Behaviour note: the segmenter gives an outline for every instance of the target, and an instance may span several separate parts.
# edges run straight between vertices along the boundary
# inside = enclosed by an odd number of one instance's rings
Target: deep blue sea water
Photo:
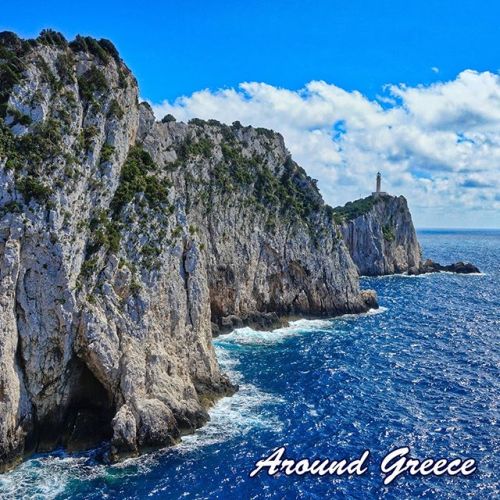
[[[463,276],[444,273],[419,277],[398,276],[362,279],[363,287],[376,289],[381,307],[378,313],[320,321],[299,321],[284,329],[266,333],[243,329],[216,339],[219,361],[242,386],[237,395],[223,400],[212,410],[212,422],[178,446],[109,467],[96,462],[92,453],[74,456],[61,453],[34,457],[9,474],[0,476],[0,496],[48,498],[294,498],[498,498],[500,494],[500,432],[499,428],[500,362],[500,231],[419,231],[419,236],[425,255],[444,264],[466,259],[478,265],[484,274]],[[262,473],[252,480],[248,475],[255,462],[283,444],[289,458],[358,458],[365,448],[371,451],[368,474],[360,477],[269,477]],[[407,445],[414,457],[472,457],[478,461],[478,471],[470,477],[401,477],[387,487],[377,465],[388,451]]]

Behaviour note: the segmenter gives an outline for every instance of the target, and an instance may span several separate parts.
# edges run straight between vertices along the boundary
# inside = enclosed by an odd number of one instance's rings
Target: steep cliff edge
[[[344,240],[355,263],[361,275],[372,276],[385,275],[399,273],[420,274],[446,271],[460,273],[477,273],[480,269],[469,263],[459,262],[445,266],[428,259],[423,262],[421,250],[406,199],[402,196],[396,197],[384,193],[347,203],[346,206],[334,208],[334,218],[340,226]]]
[[[336,219],[340,224],[341,230],[344,240],[361,275],[374,276],[406,272],[411,269],[418,269],[421,261],[421,251],[406,200],[403,196],[380,195],[372,196],[346,204],[344,207],[338,207],[334,209]]]
[[[322,316],[364,311],[377,304],[373,292],[359,290],[357,271],[333,218],[332,208],[325,206],[312,179],[291,159],[280,135],[267,130],[195,120],[187,124],[172,121],[156,122],[148,106],[137,102],[137,83],[109,41],[78,37],[69,44],[59,33],[44,31],[37,40],[23,40],[11,33],[0,33],[0,401],[0,470],[9,467],[28,453],[63,445],[70,449],[87,448],[102,440],[111,441],[111,455],[134,454],[142,449],[176,443],[182,433],[193,431],[208,419],[207,409],[214,400],[236,389],[219,369],[212,344],[212,331],[246,323],[272,326],[288,315]]]

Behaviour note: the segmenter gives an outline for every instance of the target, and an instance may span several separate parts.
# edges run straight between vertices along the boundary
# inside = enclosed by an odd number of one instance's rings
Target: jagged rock
[[[137,423],[134,415],[130,408],[125,403],[117,412],[112,421],[113,435],[111,443],[112,445],[112,456],[117,458],[118,454],[124,455],[127,454],[132,455],[136,455],[138,451],[137,446]]]
[[[377,309],[378,307],[377,298],[376,293],[372,290],[361,290],[361,295],[368,309]]]
[[[262,129],[194,120],[188,123],[156,122],[149,106],[138,103],[137,83],[110,42],[81,37],[68,44],[60,34],[28,42],[6,33],[0,35],[1,54],[0,71],[0,293],[0,470],[12,465],[27,452],[53,449],[61,445],[76,449],[91,446],[99,439],[111,440],[113,458],[177,442],[182,433],[191,432],[208,420],[207,408],[219,397],[230,395],[237,389],[219,369],[212,343],[212,330],[249,324],[266,329],[282,324],[288,315],[323,316],[361,312],[377,305],[373,294],[361,293],[356,269],[313,180],[291,159],[280,134]]]
[[[465,263],[461,261],[448,265],[442,265],[431,260],[432,259],[428,259],[421,263],[420,268],[409,270],[408,274],[421,274],[443,272],[450,272],[459,274],[463,274],[480,273],[480,271],[477,267],[470,263]]]
[[[222,317],[220,321],[220,331],[222,332],[226,332],[234,330],[234,329],[243,327],[244,324],[242,320],[239,316],[233,315],[227,315],[229,316]]]
[[[212,323],[212,332],[214,336],[229,332],[233,330],[244,326],[248,326],[258,330],[262,330],[267,331],[286,326],[288,323],[285,318],[281,317],[280,318],[276,312],[262,312],[252,311],[251,313],[245,314],[241,317],[233,314],[227,316],[221,317],[218,324]]]

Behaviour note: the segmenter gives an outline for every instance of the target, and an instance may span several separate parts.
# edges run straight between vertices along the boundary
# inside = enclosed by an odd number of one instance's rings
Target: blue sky
[[[132,2],[124,0],[109,2],[88,1],[84,4],[58,1],[3,3],[0,27],[27,37],[36,36],[42,28],[53,27],[71,38],[78,33],[111,39],[139,80],[141,96],[153,103],[158,114],[171,110],[185,120],[194,115],[216,114],[219,119],[269,126],[281,130],[293,154],[318,181],[326,200],[335,205],[367,193],[375,170],[383,168],[387,189],[408,196],[419,226],[499,226],[498,163],[500,152],[499,123],[490,108],[500,107],[498,95],[500,1],[347,1],[203,1]],[[302,116],[325,115],[324,121],[311,119],[304,126],[292,107],[302,108]],[[386,130],[394,130],[398,140],[386,138]],[[433,146],[443,152],[441,156],[428,153]],[[476,159],[478,151],[485,156],[481,162]],[[252,86],[240,86],[245,82],[259,82]]]
[[[349,90],[357,89],[371,97],[386,83],[426,84],[438,78],[431,68],[440,68],[439,78],[452,78],[463,69],[497,70],[500,65],[498,52],[499,40],[500,1],[489,0],[399,1],[322,0],[254,1],[168,1],[164,2],[98,1],[75,2],[57,1],[28,2],[2,2],[2,26],[26,36],[35,36],[43,27],[53,27],[71,38],[78,33],[111,39],[138,78],[143,96],[152,100],[171,99],[204,88],[231,87],[245,81],[263,81],[276,86],[299,88],[311,80],[325,80]]]

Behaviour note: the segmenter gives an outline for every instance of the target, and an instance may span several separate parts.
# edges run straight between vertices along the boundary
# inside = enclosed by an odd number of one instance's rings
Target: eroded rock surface
[[[352,257],[361,275],[373,276],[407,272],[410,268],[418,268],[421,260],[421,251],[406,200],[403,196],[396,197],[387,195],[382,195],[377,197],[371,196],[335,209],[336,217],[339,222],[344,239]]]
[[[359,289],[357,272],[330,210],[323,202],[314,182],[291,158],[280,135],[268,130],[194,120],[188,124],[156,121],[149,106],[138,103],[137,83],[109,41],[79,37],[69,44],[60,34],[48,31],[35,40],[22,40],[8,32],[0,35],[0,470],[10,466],[31,451],[49,450],[60,445],[76,450],[93,446],[100,440],[110,440],[112,457],[134,454],[145,448],[173,444],[208,420],[207,408],[219,397],[232,394],[236,389],[218,367],[212,343],[212,329],[219,331],[245,324],[271,329],[291,315],[328,316],[376,307],[375,293]]]

